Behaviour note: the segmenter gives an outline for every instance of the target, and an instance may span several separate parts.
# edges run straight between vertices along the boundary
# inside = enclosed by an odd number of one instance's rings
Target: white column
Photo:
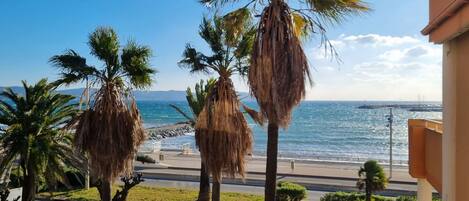
[[[425,179],[418,179],[417,197],[417,201],[432,201],[432,191],[433,189],[430,183]]]
[[[456,178],[455,163],[456,135],[456,121],[457,103],[456,105],[457,73],[455,66],[456,60],[455,56],[456,52],[454,47],[453,50],[451,42],[446,42],[443,46],[443,116],[442,157],[442,195],[443,201],[457,201],[455,196],[456,192],[455,183]]]

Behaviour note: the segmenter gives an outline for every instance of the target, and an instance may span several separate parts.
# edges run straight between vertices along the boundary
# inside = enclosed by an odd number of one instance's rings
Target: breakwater
[[[190,124],[191,123],[185,122],[181,122],[183,123],[178,123],[159,127],[155,127],[147,128],[146,131],[150,139],[155,140],[160,140],[168,138],[182,136],[188,133],[194,132],[194,130]]]
[[[358,106],[358,109],[372,109],[391,108],[404,109],[413,112],[441,112],[442,108],[441,104],[365,104],[367,105],[362,105]]]

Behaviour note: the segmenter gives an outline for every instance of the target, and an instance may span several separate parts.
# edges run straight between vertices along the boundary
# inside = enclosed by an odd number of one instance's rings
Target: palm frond
[[[265,122],[264,116],[262,114],[255,110],[251,108],[246,105],[241,103],[242,106],[245,111],[254,121],[256,123],[261,126],[263,126]]]
[[[222,23],[222,19],[217,17],[214,17],[213,23],[208,19],[204,17],[200,26],[199,27],[199,34],[210,47],[212,52],[216,53],[217,54],[223,54],[224,49],[223,46],[223,36]]]
[[[173,104],[169,104],[169,106],[176,110],[177,112],[183,116],[189,121],[191,122],[191,125],[195,125],[195,119],[192,117],[191,117],[187,114],[180,108],[177,106]]]
[[[118,57],[118,52],[120,47],[117,35],[113,29],[109,27],[98,27],[89,37],[89,41],[88,43],[91,49],[91,54],[97,57],[106,63],[106,73],[109,78],[114,76],[120,68],[118,64],[119,64]]]
[[[240,40],[248,30],[245,29],[251,29],[251,21],[252,17],[251,14],[250,9],[246,8],[242,8],[238,9],[229,13],[222,18],[222,23],[223,31],[225,32],[224,36],[226,45],[233,47],[236,47]]]
[[[61,75],[59,79],[54,83],[57,85],[64,84],[68,85],[84,80],[88,79],[90,76],[95,75],[99,73],[96,68],[86,65],[86,59],[82,57],[76,52],[73,50],[67,50],[64,54],[52,56],[49,60],[51,64],[59,69]]]
[[[200,72],[208,73],[209,72],[209,68],[207,62],[207,57],[201,53],[199,52],[189,44],[187,44],[185,49],[183,53],[183,59],[178,62],[178,65],[181,67],[190,69],[191,73]]]
[[[152,76],[157,70],[152,69],[149,61],[152,55],[150,47],[145,46],[141,46],[133,41],[129,41],[129,43],[123,48],[121,58],[123,69],[129,77],[132,85],[136,88],[140,89],[145,88],[151,86],[152,82]]]
[[[321,19],[327,22],[335,23],[339,23],[343,21],[347,16],[352,15],[360,14],[366,12],[370,10],[369,6],[361,0],[306,0],[304,1],[313,12],[319,15]]]

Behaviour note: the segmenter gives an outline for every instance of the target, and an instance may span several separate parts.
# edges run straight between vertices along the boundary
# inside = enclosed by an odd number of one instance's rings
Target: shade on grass
[[[130,192],[127,201],[140,201],[144,200],[149,201],[178,201],[197,200],[197,190],[187,190],[172,188],[159,188],[153,187],[135,186]],[[54,198],[59,198],[68,200],[83,201],[99,201],[99,194],[96,188],[92,188],[88,190],[78,190],[62,192],[57,192],[53,193]],[[262,196],[248,194],[234,193],[221,193],[221,200],[226,201],[259,201],[264,200]],[[43,196],[50,196],[46,192]],[[119,189],[119,187],[115,186],[117,187],[112,189]]]

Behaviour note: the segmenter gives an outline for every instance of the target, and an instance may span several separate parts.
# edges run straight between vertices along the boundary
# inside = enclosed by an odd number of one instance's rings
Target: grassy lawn
[[[128,201],[191,201],[196,200],[197,196],[197,191],[193,190],[187,190],[172,188],[162,188],[139,186],[135,186],[137,187],[132,188],[129,194]],[[87,200],[92,201],[99,201],[99,196],[98,192],[96,188],[92,188],[89,190],[75,190],[63,192],[57,192],[53,193],[53,198],[79,201],[83,201]],[[246,194],[236,193],[222,193],[221,200],[226,201],[259,201],[264,200],[262,196]],[[50,193],[43,193],[42,196],[50,196]],[[116,190],[117,188],[112,189]]]

